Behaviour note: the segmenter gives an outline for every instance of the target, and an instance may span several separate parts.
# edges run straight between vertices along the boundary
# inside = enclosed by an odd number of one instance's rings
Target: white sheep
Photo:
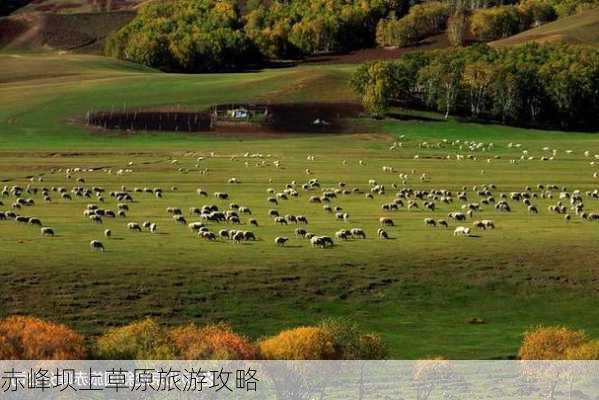
[[[278,246],[284,246],[285,244],[289,239],[286,237],[276,237],[274,240],[275,244]]]
[[[131,222],[127,224],[127,228],[132,231],[136,231],[141,232],[142,230],[141,226],[137,223]]]
[[[90,249],[93,251],[99,251],[104,252],[105,249],[103,245],[100,241],[94,240],[93,239],[90,243]]]
[[[470,228],[465,227],[461,226],[457,226],[459,227],[456,227],[453,233],[454,236],[469,236],[471,231]]]
[[[49,227],[42,227],[40,231],[43,237],[44,236],[52,236],[52,238],[55,234],[53,229]]]

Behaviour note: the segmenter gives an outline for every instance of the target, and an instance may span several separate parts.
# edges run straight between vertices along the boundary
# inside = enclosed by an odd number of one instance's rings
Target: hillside
[[[599,46],[599,9],[595,9],[586,11],[580,14],[560,19],[556,21],[521,33],[508,38],[496,41],[491,43],[492,46],[511,46],[533,41],[541,43],[554,42],[563,42],[573,44],[586,44],[595,46]]]
[[[24,49],[29,50],[75,50],[83,52],[100,52],[103,47],[103,42],[108,35],[130,21],[135,15],[135,11],[127,10],[123,11],[94,13],[70,14],[40,13],[25,13],[13,15],[0,19],[0,48],[8,50]]]
[[[79,13],[98,12],[115,11],[130,10],[147,0],[37,0],[35,1],[21,1],[21,3],[29,3],[15,12],[20,13],[41,12],[62,13]]]

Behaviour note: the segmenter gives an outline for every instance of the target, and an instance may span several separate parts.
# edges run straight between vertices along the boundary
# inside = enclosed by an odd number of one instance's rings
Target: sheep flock
[[[533,150],[516,143],[499,145],[465,140],[409,141],[402,135],[377,157],[345,158],[333,169],[327,155],[305,154],[300,159],[261,153],[219,154],[215,152],[189,152],[131,159],[114,166],[56,166],[32,175],[5,177],[0,199],[0,223],[27,226],[31,235],[47,241],[67,236],[73,248],[87,248],[99,254],[111,251],[111,241],[143,236],[149,241],[154,237],[167,241],[180,235],[197,238],[198,243],[231,245],[236,248],[264,242],[275,248],[298,247],[313,251],[346,247],[359,242],[375,240],[397,248],[417,235],[444,235],[458,241],[493,235],[502,237],[511,235],[503,221],[513,214],[524,216],[533,224],[540,219],[556,224],[593,223],[599,228],[599,153],[586,149],[577,155],[585,167],[576,171],[585,183],[576,186],[569,182],[552,182],[550,174],[523,185],[498,184],[487,178],[497,164],[522,174],[553,161],[575,157],[574,151],[547,146]],[[462,182],[437,179],[443,172],[443,163],[468,171],[468,179]],[[69,223],[59,222],[51,210],[59,203]],[[421,220],[421,229],[405,223],[407,216]],[[88,233],[85,240],[79,238],[82,230]],[[368,168],[368,174],[356,173]]]

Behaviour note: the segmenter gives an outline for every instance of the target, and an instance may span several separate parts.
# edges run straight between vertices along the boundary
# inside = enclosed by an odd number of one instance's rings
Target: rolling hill
[[[45,13],[25,13],[13,15],[0,19],[0,48],[7,50],[64,50],[90,53],[98,53],[102,50],[104,41],[107,36],[127,23],[135,16],[135,11],[131,10],[108,12],[67,14]]]
[[[580,14],[560,19],[551,23],[532,29],[528,30],[516,35],[500,40],[491,43],[492,46],[511,46],[531,42],[545,43],[552,42],[561,42],[573,44],[585,44],[595,46],[599,46],[599,9],[595,9],[586,11]]]
[[[21,0],[19,4],[23,5],[15,12],[20,13],[41,12],[62,13],[77,13],[100,12],[130,10],[147,0],[41,0],[31,1]]]

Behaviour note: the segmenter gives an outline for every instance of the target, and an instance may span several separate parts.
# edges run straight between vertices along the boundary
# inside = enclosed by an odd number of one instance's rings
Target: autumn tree
[[[44,321],[33,317],[13,316],[0,321],[0,359],[9,360],[74,360],[83,359],[86,354],[86,348],[84,338],[80,335],[64,325]]]

